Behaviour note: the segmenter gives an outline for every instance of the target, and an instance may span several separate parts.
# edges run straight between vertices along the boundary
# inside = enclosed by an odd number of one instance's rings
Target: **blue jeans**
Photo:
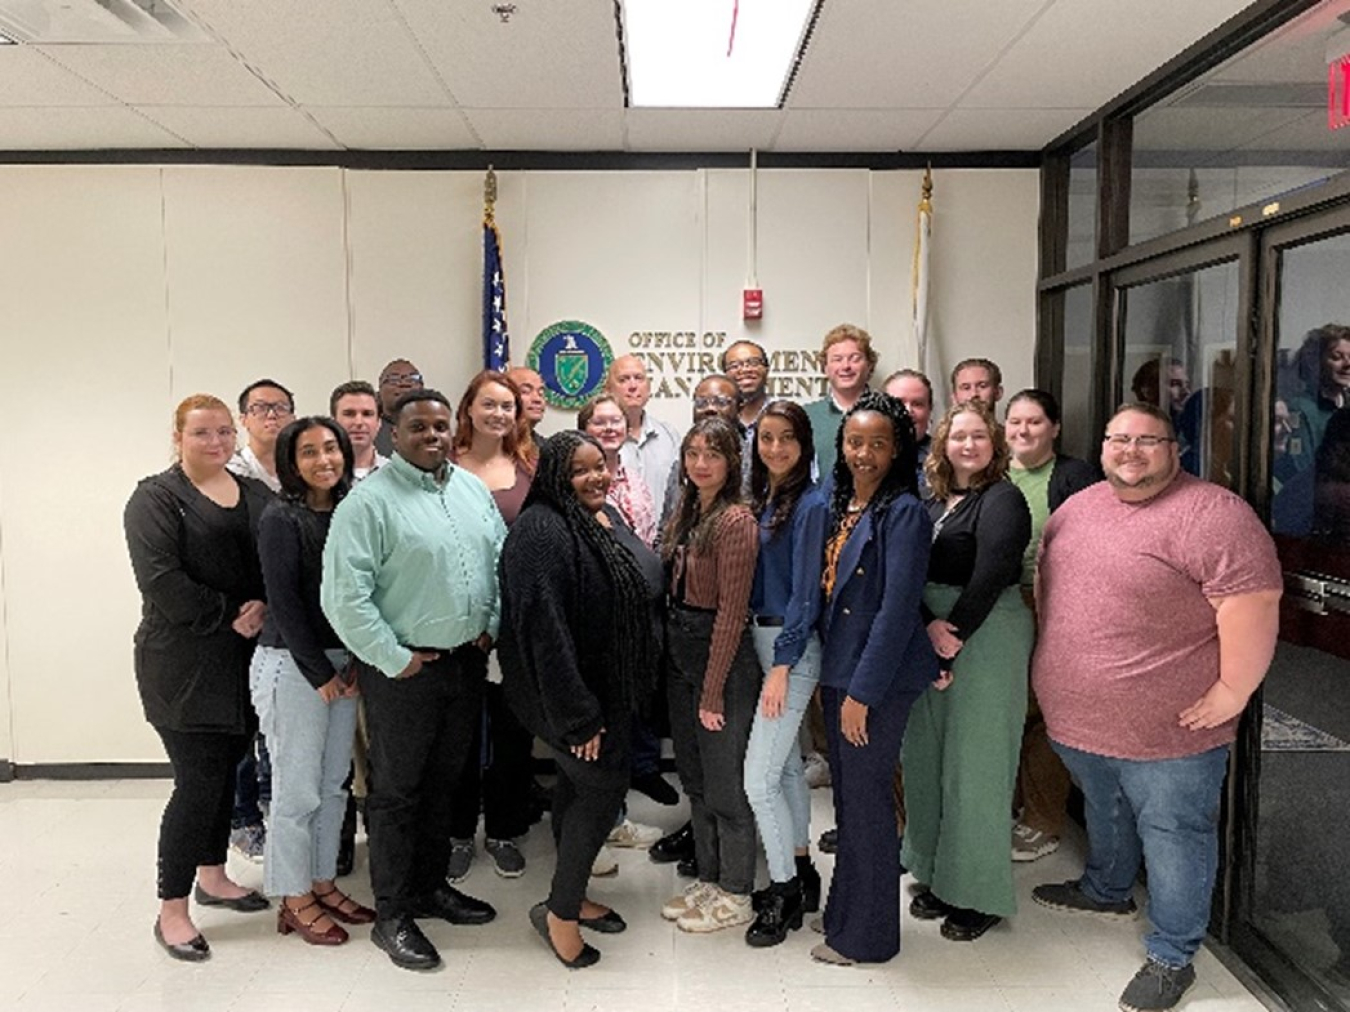
[[[349,770],[357,716],[357,699],[346,698],[327,703],[301,673],[289,650],[260,646],[255,651],[250,670],[250,692],[264,732],[271,745],[274,794],[265,851],[264,889],[271,896],[302,895],[310,890],[312,882],[333,880],[347,799],[344,783]],[[346,652],[332,649],[326,653],[336,670],[346,664]]]
[[[1129,900],[1142,860],[1148,873],[1150,931],[1144,939],[1149,959],[1174,969],[1189,965],[1206,934],[1218,864],[1218,816],[1229,751],[1227,746],[1179,759],[1133,761],[1100,756],[1053,742],[1052,746],[1083,791],[1090,852],[1079,886],[1089,898],[1110,904]]]
[[[765,718],[757,704],[745,757],[744,786],[764,846],[771,881],[783,884],[796,876],[794,850],[809,846],[810,801],[798,739],[798,729],[819,679],[820,643],[813,635],[800,661],[789,670],[787,692],[782,714],[776,719]],[[766,675],[773,665],[773,645],[782,629],[752,627],[755,649]]]

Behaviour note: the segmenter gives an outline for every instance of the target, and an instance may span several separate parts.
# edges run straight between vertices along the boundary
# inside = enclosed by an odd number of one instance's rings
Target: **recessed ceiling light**
[[[770,108],[778,106],[818,0],[633,0],[622,0],[626,61],[630,78],[630,99],[632,106],[700,108]]]

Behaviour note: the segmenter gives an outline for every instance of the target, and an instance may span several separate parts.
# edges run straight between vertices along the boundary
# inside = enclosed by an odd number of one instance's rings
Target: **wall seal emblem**
[[[543,378],[545,400],[551,407],[574,410],[583,406],[597,394],[605,381],[614,357],[609,343],[597,329],[581,321],[565,320],[553,324],[541,331],[534,340],[527,355],[526,364]]]

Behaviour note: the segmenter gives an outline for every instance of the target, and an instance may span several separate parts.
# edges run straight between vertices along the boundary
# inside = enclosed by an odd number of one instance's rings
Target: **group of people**
[[[185,399],[175,415],[176,464],[139,485],[126,510],[127,539],[144,604],[135,664],[146,716],[164,741],[176,782],[161,825],[159,943],[179,959],[207,959],[210,949],[189,918],[188,899],[248,911],[270,905],[224,875],[234,767],[259,724],[271,747],[273,785],[264,892],[281,900],[277,927],[319,945],[346,941],[344,924],[371,923],[371,939],[401,968],[431,969],[441,958],[416,919],[485,924],[496,911],[449,883],[452,847],[474,837],[484,705],[491,737],[486,837],[499,871],[511,866],[537,738],[557,770],[550,815],[557,855],[549,894],[529,918],[560,963],[580,969],[601,958],[584,934],[624,931],[624,917],[586,894],[601,849],[625,821],[624,798],[658,729],[668,733],[690,812],[684,868],[697,876],[659,912],[688,933],[743,927],[750,946],[775,946],[824,905],[812,958],[839,966],[886,961],[899,953],[901,871],[913,874],[912,915],[942,921],[942,937],[969,943],[1015,912],[1012,866],[1057,847],[1072,777],[1084,792],[1090,852],[1081,879],[1036,887],[1035,901],[1058,910],[1132,918],[1134,877],[1148,863],[1151,925],[1145,963],[1122,995],[1123,1009],[1170,1009],[1190,985],[1216,873],[1218,800],[1237,718],[1271,661],[1281,580],[1270,538],[1248,506],[1226,490],[1181,472],[1174,419],[1154,404],[1129,403],[1107,423],[1099,466],[1056,454],[1060,408],[1047,391],[1020,391],[997,419],[1003,377],[993,361],[969,358],[952,370],[949,409],[935,422],[929,377],[904,369],[871,388],[878,356],[866,331],[841,324],[822,341],[827,396],[806,406],[766,397],[770,357],[754,341],[735,342],[694,390],[692,426],[682,438],[647,410],[651,381],[635,355],[614,361],[605,391],[580,411],[576,428],[541,438],[542,380],[529,370],[475,376],[456,410],[404,361],[385,370],[416,381],[386,402],[372,386],[344,383],[326,415],[296,419],[286,390],[269,379],[246,390],[240,412],[277,420],[274,457],[252,456],[281,492],[228,470],[236,435],[229,408],[207,395]],[[350,899],[333,881],[360,697],[373,910]],[[802,758],[814,708],[824,726],[838,843],[827,897],[810,856],[810,805]],[[359,432],[343,421],[350,397],[368,398]],[[754,889],[760,846],[770,882]]]

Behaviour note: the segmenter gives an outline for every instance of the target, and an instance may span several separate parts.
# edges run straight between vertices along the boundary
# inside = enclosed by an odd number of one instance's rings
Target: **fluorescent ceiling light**
[[[803,40],[816,0],[622,0],[627,64],[630,77],[630,99],[632,106],[700,108],[773,108],[778,103]]]

